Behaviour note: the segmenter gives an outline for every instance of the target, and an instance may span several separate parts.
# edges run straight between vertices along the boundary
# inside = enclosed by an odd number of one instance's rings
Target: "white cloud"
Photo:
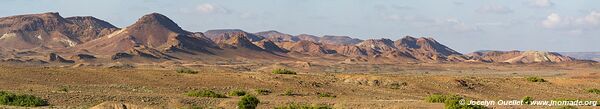
[[[472,25],[468,25],[465,23],[457,19],[446,19],[445,21],[441,22],[441,25],[444,25],[448,27],[452,30],[456,32],[474,32],[482,30],[477,26]]]
[[[215,4],[214,4],[204,3],[206,4],[201,4],[196,6],[196,10],[201,13],[205,14],[218,13],[227,13],[231,12],[227,9],[223,7],[219,6]]]
[[[600,24],[600,13],[595,11],[590,12],[587,16],[586,16],[582,18],[583,22],[587,24],[589,24],[595,26]]]
[[[555,13],[552,13],[546,17],[547,18],[540,22],[542,27],[566,33],[570,35],[579,35],[588,33],[600,29],[600,12],[596,11],[592,11],[587,14],[583,16],[561,16]]]
[[[559,24],[563,23],[561,16],[555,13],[551,13],[546,19],[542,21],[542,26],[546,28],[555,28],[559,26]]]
[[[550,7],[554,5],[554,3],[553,3],[549,0],[531,0],[530,3],[530,5],[535,7],[542,8]]]
[[[512,13],[513,11],[513,10],[507,7],[499,5],[486,5],[479,7],[476,11],[476,12],[483,13],[488,13],[499,14],[503,14]]]

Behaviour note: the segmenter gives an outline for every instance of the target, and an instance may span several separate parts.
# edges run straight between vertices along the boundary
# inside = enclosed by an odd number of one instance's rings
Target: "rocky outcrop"
[[[260,41],[260,40],[264,39],[264,37],[255,35],[238,29],[219,29],[217,30],[209,30],[205,32],[204,33],[205,36],[209,38],[216,43],[225,43],[231,38],[238,36],[244,36],[248,40],[252,42]]]
[[[263,41],[256,42],[255,45],[265,50],[273,52],[277,52],[284,53],[288,52],[288,51],[282,48],[281,48],[272,41],[270,40],[261,40]]]
[[[483,62],[494,62],[515,63],[555,63],[564,62],[575,61],[576,59],[556,53],[552,52],[540,51],[478,51],[480,52],[476,52],[469,54],[471,60],[475,60]]]
[[[68,60],[55,53],[50,53],[48,56],[48,61],[51,62],[66,63],[74,63],[76,62],[72,60]]]
[[[112,54],[129,51],[134,49],[137,47],[143,47],[163,52],[175,52],[180,51],[205,53],[209,54],[211,49],[217,49],[218,46],[200,34],[195,34],[184,30],[164,15],[156,13],[152,13],[143,16],[135,23],[121,30],[117,31],[99,39],[75,47],[75,49],[86,50],[98,54]]]
[[[91,17],[76,17],[64,18],[57,13],[53,12],[49,13],[21,15],[0,18],[0,46],[13,49],[27,49],[39,47],[44,47],[52,49],[59,49],[71,47],[101,37],[119,29],[104,21]]]

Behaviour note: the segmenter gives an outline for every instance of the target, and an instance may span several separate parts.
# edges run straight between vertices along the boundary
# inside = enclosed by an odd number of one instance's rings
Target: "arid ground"
[[[540,64],[471,64],[467,63],[435,64],[368,65],[354,64],[345,64],[326,66],[300,67],[291,67],[287,63],[270,65],[190,65],[184,66],[200,72],[196,74],[177,73],[174,66],[149,65],[130,68],[52,66],[38,67],[3,64],[0,68],[0,90],[23,94],[31,94],[47,100],[51,106],[44,106],[39,108],[85,108],[120,105],[131,107],[160,108],[183,108],[193,106],[209,108],[235,108],[240,97],[230,96],[226,98],[191,97],[185,95],[187,91],[207,89],[226,94],[232,90],[244,90],[258,97],[261,102],[257,108],[271,108],[292,103],[313,105],[317,104],[326,105],[337,108],[444,108],[444,103],[427,103],[423,99],[432,94],[454,94],[477,100],[519,100],[528,95],[536,100],[571,99],[600,100],[600,95],[586,92],[589,88],[600,88],[600,66],[596,64],[584,63]],[[270,73],[273,68],[287,68],[299,72],[295,75],[277,74]],[[558,108],[545,106],[488,106],[496,108]],[[549,82],[529,82],[524,78],[533,76],[540,77]],[[255,89],[265,89],[272,90],[270,94],[266,95],[256,94]],[[319,97],[318,93],[328,93],[337,97]],[[294,94],[290,96],[282,95],[290,89]],[[582,108],[598,108],[596,107],[578,107]]]

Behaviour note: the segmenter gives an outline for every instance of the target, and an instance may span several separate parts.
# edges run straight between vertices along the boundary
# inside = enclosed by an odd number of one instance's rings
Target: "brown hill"
[[[184,30],[171,20],[165,16],[157,13],[152,13],[145,15],[132,25],[96,40],[94,40],[76,47],[77,49],[90,51],[90,52],[98,54],[108,54],[112,55],[121,52],[144,51],[149,54],[156,54],[155,51],[166,52],[174,52],[178,51],[191,52],[196,52],[209,53],[211,49],[219,48],[215,44],[200,34],[195,34]]]
[[[276,42],[288,41],[292,42],[296,42],[300,40],[298,37],[287,34],[272,30],[268,31],[266,31],[255,33],[256,35],[264,37],[269,40]]]
[[[398,40],[394,43],[396,47],[397,48],[402,52],[408,53],[408,54],[412,55],[415,59],[423,61],[444,61],[451,55],[462,55],[461,53],[457,52],[446,46],[438,42],[432,38],[416,38],[409,36],[407,36],[403,38]]]
[[[216,43],[226,43],[228,42],[226,41],[235,36],[243,36],[247,38],[248,38],[249,41],[254,42],[264,39],[264,37],[255,35],[250,33],[248,33],[242,30],[236,29],[219,29],[217,30],[209,30],[205,32],[204,33],[205,36],[209,38]]]
[[[319,42],[320,40],[320,38],[316,36],[312,35],[305,34],[301,34],[296,36],[299,40],[305,40],[315,42]]]
[[[272,41],[270,40],[262,40],[258,42],[255,42],[255,45],[259,47],[268,51],[275,52],[285,53],[288,52],[288,51],[282,48],[281,48]]]
[[[322,45],[322,44],[310,41],[302,40],[301,41],[291,44],[283,44],[283,47],[288,50],[288,51],[301,53],[309,55],[316,56],[328,54],[334,54],[335,52],[325,49]]]
[[[575,61],[575,59],[567,56],[564,56],[560,54],[554,52],[538,51],[483,51],[479,52],[475,52],[468,55],[471,56],[472,60],[478,60],[486,62],[495,62],[516,63],[553,63],[564,62]]]
[[[319,42],[322,43],[326,44],[341,45],[354,45],[359,43],[363,41],[364,40],[348,37],[350,36],[338,36],[326,35],[320,38],[319,37]]]
[[[236,48],[245,48],[258,51],[263,51],[263,49],[255,45],[246,38],[247,36],[236,35],[234,36],[233,36],[229,39],[228,39],[226,43],[230,45],[232,45]]]
[[[118,29],[112,25],[104,21],[91,17],[78,17],[64,18],[57,13],[53,12],[49,13],[20,15],[0,18],[0,46],[17,49],[28,49],[38,47],[46,47],[52,49],[57,49],[66,48],[89,41],[110,33]]]

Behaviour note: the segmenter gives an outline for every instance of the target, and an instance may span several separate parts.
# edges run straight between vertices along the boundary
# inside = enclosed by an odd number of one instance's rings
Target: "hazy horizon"
[[[63,17],[78,16],[92,16],[106,21],[120,28],[125,27],[133,23],[140,17],[149,13],[156,12],[166,15],[186,30],[196,32],[203,32],[214,29],[240,29],[253,33],[262,31],[273,30],[293,35],[308,34],[319,36],[330,35],[350,36],[355,38],[366,39],[388,38],[394,40],[407,36],[422,37],[431,37],[453,49],[463,53],[468,53],[480,50],[535,50],[565,52],[589,52],[600,51],[600,36],[600,11],[597,7],[600,1],[584,0],[561,1],[555,0],[521,0],[489,1],[465,0],[444,0],[440,1],[426,0],[419,1],[391,0],[372,1],[356,0],[332,0],[328,1],[310,0],[262,0],[250,1],[228,0],[200,0],[196,1],[188,0],[175,1],[137,0],[122,1],[116,0],[94,1],[62,0],[7,0],[4,7],[0,7],[0,17],[17,15],[50,12],[59,12]]]

